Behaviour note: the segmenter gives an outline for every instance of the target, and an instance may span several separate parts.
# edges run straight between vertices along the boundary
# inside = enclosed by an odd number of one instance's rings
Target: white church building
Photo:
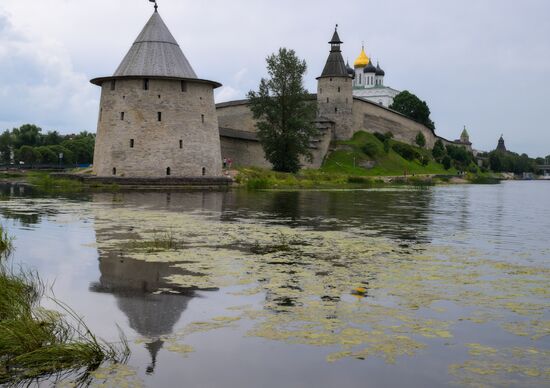
[[[347,64],[348,73],[354,77],[353,84],[353,96],[361,97],[386,107],[392,105],[394,97],[401,92],[385,85],[384,84],[385,71],[378,65],[374,66],[371,59],[366,54],[363,46],[360,54],[354,63],[354,70]]]

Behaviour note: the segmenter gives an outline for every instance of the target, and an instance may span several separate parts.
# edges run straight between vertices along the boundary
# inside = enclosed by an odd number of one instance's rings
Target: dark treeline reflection
[[[287,225],[295,227],[303,226],[317,229],[340,229],[348,227],[359,227],[373,234],[402,240],[423,240],[429,225],[434,193],[429,189],[390,189],[367,191],[265,191],[257,192],[242,190],[235,190],[223,192],[213,191],[125,191],[110,193],[93,193],[71,194],[69,200],[76,200],[111,203],[115,206],[133,206],[155,210],[165,210],[181,212],[200,211],[212,212],[211,217],[221,217],[221,221],[237,221],[241,219],[256,219],[264,222]],[[0,205],[0,213],[4,218],[17,220],[26,225],[40,223],[41,217],[52,214],[46,206],[30,211],[13,211]],[[5,185],[0,185],[0,195],[5,199],[11,197],[37,197],[30,187]]]
[[[258,192],[234,191],[225,195],[222,220],[230,221],[240,218],[247,218],[266,220],[274,223],[331,230],[358,227],[376,235],[405,240],[423,240],[430,221],[430,207],[433,201],[433,192],[429,189],[416,189],[402,190],[361,191],[306,191],[284,192]]]

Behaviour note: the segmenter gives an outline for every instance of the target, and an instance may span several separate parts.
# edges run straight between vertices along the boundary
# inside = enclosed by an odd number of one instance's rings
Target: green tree
[[[39,162],[43,164],[54,164],[58,163],[58,156],[51,147],[52,146],[43,146],[41,147],[37,147],[36,150],[40,155]]]
[[[413,94],[407,91],[403,91],[396,96],[389,108],[398,112],[420,123],[433,130],[436,128],[433,122],[430,118],[430,110],[426,102],[421,100]]]
[[[31,164],[31,165],[36,163],[39,162],[40,158],[40,153],[34,148],[30,146],[26,145],[25,145],[21,147],[16,151],[16,159],[25,163],[26,164]]]
[[[419,131],[415,139],[415,143],[420,147],[424,147],[426,144],[426,139],[423,133]]]
[[[432,155],[436,161],[441,162],[441,159],[445,156],[446,152],[446,150],[443,143],[439,138],[435,143],[433,148],[432,151]]]
[[[12,132],[13,136],[13,145],[15,148],[19,148],[23,146],[36,146],[40,145],[42,139],[41,130],[43,129],[32,124],[26,124],[18,128],[14,128]]]
[[[0,136],[0,161],[3,163],[10,163],[11,161],[11,157],[13,141],[11,132],[9,130],[5,130]]]
[[[56,131],[49,131],[44,135],[42,140],[42,144],[46,146],[53,145],[60,145],[63,140],[63,136],[62,136]]]
[[[451,158],[447,155],[445,155],[442,159],[442,163],[444,167],[446,170],[450,169],[451,165]]]
[[[300,169],[300,157],[304,156],[311,160],[311,154],[309,150],[310,141],[316,132],[313,122],[316,106],[307,101],[309,96],[303,85],[303,77],[307,68],[305,61],[299,59],[293,50],[281,48],[277,54],[273,54],[267,58],[267,70],[270,78],[261,80],[258,92],[252,91],[248,92],[249,105],[254,117],[257,121],[258,137],[264,150],[266,159],[272,163],[275,171],[296,172]]]

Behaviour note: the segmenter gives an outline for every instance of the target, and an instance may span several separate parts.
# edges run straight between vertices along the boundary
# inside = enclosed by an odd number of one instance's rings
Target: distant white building
[[[362,97],[366,99],[379,104],[387,108],[392,104],[395,97],[400,91],[384,85],[385,71],[378,65],[374,66],[371,60],[365,52],[364,47],[362,47],[361,53],[355,61],[353,70],[347,63],[348,74],[354,77],[353,84],[353,96]]]

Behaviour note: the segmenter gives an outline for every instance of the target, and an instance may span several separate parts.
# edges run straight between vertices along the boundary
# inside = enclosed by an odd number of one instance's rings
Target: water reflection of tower
[[[170,283],[167,278],[173,275],[182,275],[187,273],[184,268],[173,266],[178,263],[150,262],[128,258],[124,250],[113,248],[99,248],[99,268],[101,275],[99,281],[91,284],[90,291],[111,294],[116,298],[118,308],[127,316],[130,328],[151,341],[145,345],[151,356],[151,363],[147,369],[147,373],[153,373],[156,365],[157,356],[163,345],[162,337],[171,334],[193,295],[192,291]],[[192,211],[196,210],[221,211],[223,193],[213,192],[171,192],[128,192],[112,194],[106,193],[93,195],[93,201],[131,208],[172,211]],[[109,228],[96,228],[96,240],[100,246],[117,239],[131,239],[135,233],[126,226],[113,220]],[[96,220],[101,216],[96,213]]]

